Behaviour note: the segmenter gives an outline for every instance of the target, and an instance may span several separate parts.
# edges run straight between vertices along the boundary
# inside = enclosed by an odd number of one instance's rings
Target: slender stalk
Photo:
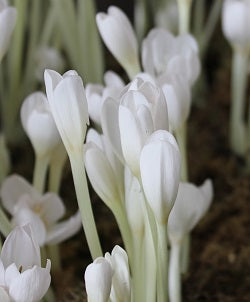
[[[124,67],[126,71],[130,80],[133,80],[135,76],[139,73],[140,73],[141,69],[138,62],[133,63],[135,64],[128,65],[127,64],[126,69],[124,65]]]
[[[132,268],[131,266],[133,279],[133,289],[132,287],[133,300],[134,302],[139,301],[143,301],[143,294],[144,288],[143,288],[145,276],[145,267],[143,263],[144,256],[143,243],[144,245],[143,234],[134,233],[133,236],[133,255],[134,259],[133,262],[134,264]]]
[[[12,228],[11,224],[8,218],[0,206],[0,232],[5,236],[3,237],[7,237],[10,232],[11,232]]]
[[[194,25],[193,23],[194,29],[194,34],[198,39],[201,38],[201,37],[203,33],[203,29],[205,13],[205,0],[199,0],[194,2]]]
[[[186,234],[183,240],[181,248],[181,272],[182,274],[186,274],[188,271],[189,267],[190,253],[191,237],[191,233],[187,233],[189,234]]]
[[[46,177],[47,167],[48,169],[49,158],[46,156],[40,156],[36,155],[35,162],[34,172],[33,177],[33,185],[36,189],[38,192],[43,193],[44,191]]]
[[[52,265],[51,269],[53,273],[54,272],[57,272],[62,270],[61,263],[60,250],[58,245],[48,245],[47,248],[47,252],[51,261]]]
[[[56,300],[55,294],[52,288],[53,287],[49,287],[49,288],[45,296],[44,295],[44,300],[47,302],[55,302]]]
[[[179,19],[179,33],[182,34],[188,33],[190,28],[190,14],[191,10],[192,0],[176,0],[178,1]]]
[[[169,269],[169,292],[170,302],[181,302],[181,283],[180,264],[180,245],[178,244],[171,244],[170,256]]]
[[[232,66],[232,81],[231,85],[232,89],[231,93],[232,97],[231,103],[230,122],[230,142],[232,150],[237,154],[241,156],[245,155],[246,149],[246,128],[244,122],[244,114],[246,102],[246,91],[248,68],[248,63],[249,61],[247,53],[244,53],[238,50],[234,50]]]
[[[187,134],[187,129],[186,122],[184,122],[183,126],[178,129],[175,134],[180,149],[181,157],[181,180],[183,181],[187,181],[188,179],[188,172],[187,153],[187,144],[186,140]]]
[[[168,292],[167,288],[168,284],[168,257],[167,236],[167,224],[165,224],[157,223],[158,242],[157,257],[158,262],[157,265],[158,278],[157,283],[157,302],[164,302],[168,301]]]
[[[93,259],[102,256],[102,251],[95,223],[89,194],[84,166],[84,161],[83,152],[79,151],[80,152],[70,156],[70,160],[73,177],[79,208],[81,213],[82,221],[83,226],[90,252]]]

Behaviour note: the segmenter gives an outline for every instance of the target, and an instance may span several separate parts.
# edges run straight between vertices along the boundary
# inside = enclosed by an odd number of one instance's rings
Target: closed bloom
[[[104,42],[107,47],[117,60],[127,72],[131,78],[135,75],[140,71],[138,53],[138,44],[136,38],[135,33],[126,15],[118,7],[112,6],[108,8],[108,13],[98,13],[96,17],[97,25],[100,33]]]
[[[101,257],[95,259],[93,263],[87,266],[85,273],[85,282],[86,290],[89,302],[107,302],[109,298],[111,289],[112,279],[113,272],[110,264],[105,258]]]
[[[225,36],[234,47],[243,50],[249,51],[250,45],[250,0],[224,0],[222,11],[222,26],[223,32]]]
[[[11,36],[16,22],[16,18],[17,14],[16,9],[7,5],[7,1],[3,0],[0,0],[0,62],[7,51],[10,41]]]
[[[74,71],[68,71],[62,76],[54,70],[45,70],[44,76],[47,96],[52,114],[59,132],[68,154],[78,152],[82,152],[84,139],[86,133],[87,125],[89,122],[87,102],[81,77]]]
[[[111,291],[111,299],[112,301],[116,301],[131,302],[130,274],[129,271],[128,258],[126,251],[119,246],[117,244],[112,251],[111,255],[108,253],[105,254],[105,258],[107,259],[111,266],[113,270],[112,286]]]
[[[168,223],[168,233],[171,243],[175,244],[179,244],[187,233],[188,233],[192,230],[207,211],[212,201],[213,195],[213,188],[211,180],[206,180],[201,187],[196,186],[191,183],[186,183],[180,182],[179,188],[176,200],[172,210],[170,213]]]
[[[2,185],[0,193],[4,207],[12,216],[12,221],[14,225],[19,225],[21,226],[29,223],[32,227],[34,235],[40,246],[47,244],[56,244],[65,240],[74,235],[81,227],[81,219],[79,213],[62,222],[57,222],[65,215],[65,208],[62,201],[56,193],[47,193],[43,195],[39,193],[23,178],[17,175],[13,175],[7,178],[6,178]]]
[[[159,130],[152,134],[147,141],[141,153],[140,164],[142,184],[148,202],[158,222],[162,224],[167,223],[168,216],[174,203],[178,189],[180,177],[180,152],[174,136],[167,131]]]
[[[125,85],[122,79],[115,73],[111,71],[107,71],[104,75],[104,86],[99,84],[87,84],[86,87],[86,95],[88,104],[88,108],[90,117],[94,123],[100,127],[101,127],[101,114],[102,106],[106,98],[111,97],[115,99],[119,98],[120,95]]]
[[[190,34],[184,34],[176,37],[166,30],[158,28],[151,30],[146,38],[144,39],[142,47],[142,59],[144,70],[156,78],[166,73],[169,75],[182,75],[187,80],[190,85],[194,83],[198,76],[200,71],[200,64],[198,54],[198,45],[195,39]]]
[[[40,92],[35,92],[28,96],[24,101],[21,107],[21,119],[22,125],[33,146],[35,153],[39,156],[44,156],[49,155],[53,150],[61,141],[60,136],[57,130],[54,120],[50,111],[49,105],[46,97],[44,93]]]
[[[121,96],[119,106],[116,101],[111,99],[106,100],[103,109],[102,123],[104,133],[108,138],[113,146],[114,149],[120,158],[124,159],[127,164],[135,176],[140,175],[139,168],[140,154],[143,146],[148,137],[156,130],[161,129],[168,130],[168,118],[167,107],[162,90],[151,82],[144,80],[140,77],[137,77],[125,88]],[[112,126],[111,122],[113,121],[118,123],[117,127]]]
[[[47,260],[46,268],[42,268],[41,265],[40,249],[33,237],[32,231],[30,225],[26,225],[22,227],[16,227],[8,236],[5,241],[1,252],[0,263],[0,293],[1,301],[6,302],[39,302],[46,293],[49,287],[51,281],[50,270],[51,265],[49,260]]]
[[[123,167],[121,163],[114,153],[107,139],[104,135],[100,135],[98,132],[91,128],[88,132],[86,140],[87,142],[85,150],[85,164],[87,173],[91,183],[94,189],[100,197],[106,204],[108,206],[112,208],[111,204],[118,203],[122,203],[124,198],[124,176]]]

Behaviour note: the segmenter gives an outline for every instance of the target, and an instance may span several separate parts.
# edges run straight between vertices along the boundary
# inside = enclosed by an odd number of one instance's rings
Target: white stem
[[[157,282],[157,302],[164,302],[168,301],[168,292],[167,288],[168,282],[168,257],[167,236],[167,225],[165,224],[157,223],[158,242],[157,257],[158,263],[157,274],[158,277]]]
[[[184,34],[189,32],[190,30],[190,14],[192,2],[192,0],[176,0],[178,1],[179,19],[179,34]]]
[[[36,155],[35,160],[35,164],[33,178],[33,185],[38,192],[42,194],[44,191],[46,176],[49,161],[49,157],[47,156],[40,156]]]
[[[246,91],[248,68],[248,63],[249,61],[247,52],[246,54],[238,50],[234,50],[232,66],[232,81],[231,85],[232,89],[231,94],[232,99],[231,101],[230,124],[230,141],[232,150],[238,155],[243,156],[246,150],[246,127],[244,123],[244,114],[246,102]]]
[[[170,302],[181,302],[181,283],[180,264],[180,244],[171,244],[170,256],[169,269],[169,294]]]
[[[187,181],[188,179],[188,171],[187,152],[187,129],[186,122],[184,122],[184,123],[180,128],[176,130],[175,135],[180,149],[181,157],[181,180],[183,181]]]
[[[188,272],[190,259],[190,249],[191,237],[191,233],[187,233],[189,234],[186,234],[183,240],[181,248],[181,272],[182,274],[186,274]]]
[[[143,238],[143,234],[134,233],[133,236],[133,249],[134,247],[133,254],[134,259],[133,262],[133,267],[131,267],[133,280],[133,285],[132,289],[133,299],[134,302],[141,301],[143,301],[143,297],[144,287],[143,289],[145,274],[145,267],[143,263],[144,256],[143,243],[144,242]]]
[[[93,259],[102,256],[102,251],[95,223],[91,203],[87,183],[86,176],[84,168],[84,161],[83,152],[80,151],[79,154],[75,154],[70,156],[70,160],[73,177],[79,208],[81,213],[82,221],[83,226],[90,252]]]

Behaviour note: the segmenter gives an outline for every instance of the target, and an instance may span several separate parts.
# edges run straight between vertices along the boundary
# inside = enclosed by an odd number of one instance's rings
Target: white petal
[[[88,301],[99,302],[107,302],[109,298],[111,289],[112,271],[111,267],[108,261],[104,258],[101,257],[96,259],[93,263],[87,266],[85,273],[85,280],[86,290],[88,297]]]
[[[30,268],[34,265],[40,266],[41,262],[40,255],[40,249],[37,243],[34,241],[31,228],[29,225],[26,225],[21,227],[17,227],[9,234],[4,243],[1,253],[1,259],[3,263],[5,268],[14,263],[15,263],[18,268],[22,266],[23,270]]]
[[[46,193],[40,200],[42,209],[41,218],[46,222],[47,226],[49,226],[57,221],[63,217],[65,213],[65,207],[61,199],[57,194],[53,193]]]
[[[1,259],[0,260],[0,287],[5,285],[5,271],[4,266]]]
[[[20,274],[19,270],[20,270],[24,269],[22,267],[18,267],[18,269],[15,263],[14,263],[12,264],[6,268],[5,276],[5,280],[7,287],[9,287],[12,281],[18,277],[20,276]]]
[[[35,201],[39,199],[41,195],[22,177],[17,175],[13,175],[7,178],[6,178],[2,185],[0,194],[2,199],[3,205],[13,216],[14,212],[14,207],[22,195],[27,195],[31,196],[31,199]]]
[[[104,82],[106,86],[113,86],[118,87],[122,89],[125,85],[125,84],[121,77],[116,73],[112,71],[107,71],[106,73],[105,71],[104,78]]]
[[[55,89],[58,84],[62,79],[63,77],[57,72],[53,70],[47,69],[46,69],[44,73],[44,78],[46,91],[47,97],[49,102],[51,102],[53,98],[53,93]]]
[[[3,302],[11,302],[11,300],[8,294],[5,290],[5,289],[0,286],[0,301]]]
[[[46,293],[49,287],[51,281],[50,270],[50,262],[48,259],[46,268],[43,268],[36,266],[23,272],[19,277],[12,281],[9,288],[9,293],[11,297],[14,301],[22,302],[33,301],[31,302],[39,301]]]
[[[77,214],[62,222],[56,224],[48,230],[46,241],[46,244],[57,244],[62,242],[68,239],[77,233],[80,229],[82,224],[81,217],[79,212],[77,212]]]

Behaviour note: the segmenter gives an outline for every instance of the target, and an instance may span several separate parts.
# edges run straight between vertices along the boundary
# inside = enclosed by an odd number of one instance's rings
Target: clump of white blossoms
[[[50,285],[51,280],[50,271],[50,260],[48,260],[45,268],[41,268],[41,262],[40,249],[34,238],[30,225],[26,225],[21,227],[16,227],[8,236],[5,241],[1,251],[0,262],[0,294],[1,302],[37,302],[41,300],[46,293]]]

